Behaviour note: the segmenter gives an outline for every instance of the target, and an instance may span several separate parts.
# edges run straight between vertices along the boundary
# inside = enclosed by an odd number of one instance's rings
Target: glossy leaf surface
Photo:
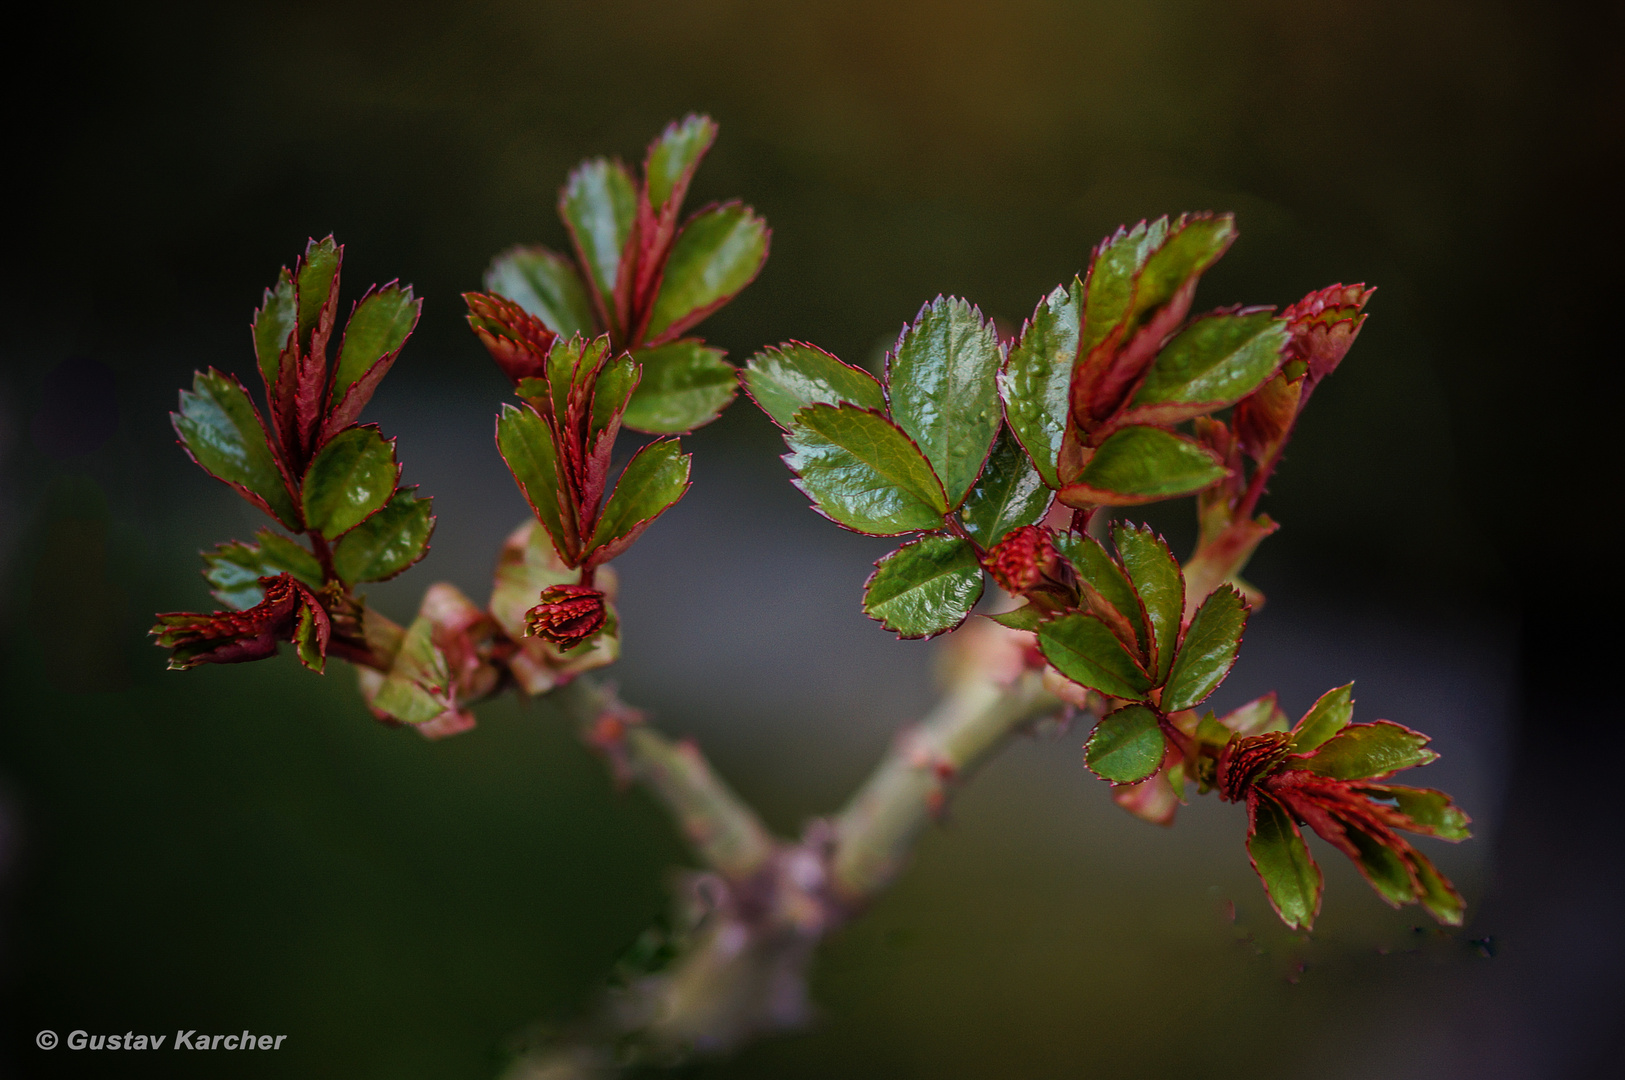
[[[565,540],[557,468],[557,452],[547,423],[532,409],[505,403],[497,422],[497,442],[499,451],[540,523],[551,537],[562,556]]]
[[[751,397],[782,429],[791,429],[795,412],[807,406],[817,404],[850,404],[884,413],[886,402],[880,383],[868,371],[845,363],[815,346],[792,342],[781,346],[763,349],[751,357],[744,370],[744,386]]]
[[[1096,617],[1080,613],[1070,613],[1044,623],[1037,630],[1041,651],[1053,666],[1072,681],[1114,697],[1132,700],[1143,699],[1152,684],[1109,628]]]
[[[1063,532],[1055,536],[1054,542],[1058,550],[1074,567],[1082,581],[1095,590],[1126,619],[1135,632],[1136,639],[1142,647],[1146,644],[1146,619],[1143,606],[1133,586],[1123,570],[1098,541],[1084,533]]]
[[[591,543],[592,549],[612,548],[633,538],[656,517],[677,501],[687,489],[692,456],[682,452],[679,443],[673,439],[662,439],[642,447],[626,466],[600,516]]]
[[[1235,314],[1216,314],[1200,317],[1165,346],[1153,362],[1130,407],[1166,406],[1154,419],[1167,423],[1197,414],[1174,406],[1198,405],[1205,411],[1231,405],[1257,388],[1274,373],[1280,363],[1281,351],[1289,339],[1288,329],[1271,311]]]
[[[1133,704],[1106,714],[1095,728],[1085,747],[1085,759],[1089,768],[1102,778],[1117,783],[1133,783],[1147,778],[1159,768],[1166,751],[1166,742],[1155,712],[1145,705]]]
[[[1292,748],[1295,753],[1308,754],[1350,724],[1353,712],[1352,683],[1323,694],[1293,729]]]
[[[1312,755],[1300,762],[1293,758],[1293,765],[1323,776],[1344,780],[1381,778],[1399,770],[1425,765],[1437,759],[1438,755],[1427,748],[1429,737],[1388,721],[1379,721],[1369,724],[1351,724],[1317,748]]]
[[[922,454],[897,426],[880,414],[852,406],[813,405],[797,412],[786,440],[792,451],[785,459],[797,476],[797,485],[827,517],[855,530],[876,535],[894,535],[906,532],[933,530],[941,526],[947,506],[940,485]]]
[[[1131,505],[1193,493],[1223,478],[1227,470],[1199,445],[1186,437],[1159,428],[1136,425],[1118,429],[1100,445],[1080,474],[1075,485],[1083,498],[1100,505]]]
[[[298,331],[302,351],[310,351],[313,343],[313,335],[322,320],[323,309],[328,308],[329,330],[336,300],[335,292],[343,250],[337,245],[334,236],[330,235],[322,240],[309,243],[300,264],[297,283]]]
[[[257,579],[285,572],[292,574],[311,589],[319,588],[322,582],[322,570],[316,559],[300,545],[268,530],[261,530],[257,538],[261,542],[253,545],[231,540],[203,554],[205,565],[204,577],[211,587],[211,592],[221,603],[235,610],[245,610],[258,604],[265,598]]]
[[[682,121],[668,125],[650,146],[645,165],[649,202],[654,210],[659,211],[673,195],[685,192],[694,172],[716,138],[718,127],[709,117],[690,115]]]
[[[317,454],[307,469],[302,486],[305,519],[308,526],[330,540],[336,538],[362,522],[385,506],[395,492],[399,471],[392,441],[384,439],[375,426],[348,429],[333,437]]]
[[[562,337],[592,336],[596,329],[592,303],[585,284],[573,262],[543,247],[517,247],[497,257],[485,274],[484,284],[487,291],[511,299]]]
[[[233,378],[213,369],[195,373],[193,391],[180,393],[180,411],[170,415],[176,431],[196,462],[213,476],[237,488],[288,528],[296,530],[301,528],[300,514],[270,447],[267,434],[245,389]]]
[[[1082,282],[1075,278],[1070,286],[1059,286],[1040,303],[998,379],[1008,421],[1048,487],[1061,487],[1056,465],[1066,426],[1070,386],[1079,346],[1079,318],[1082,307]]]
[[[942,536],[928,536],[900,548],[881,560],[865,587],[864,612],[904,638],[924,638],[956,628],[966,619],[983,591],[982,571],[973,547],[961,538]]]
[[[1271,904],[1284,923],[1295,929],[1310,929],[1319,910],[1323,884],[1322,873],[1310,854],[1306,843],[1289,813],[1269,796],[1259,794],[1253,809],[1253,820],[1247,843],[1253,865],[1264,885]]]
[[[392,284],[371,292],[358,304],[344,330],[331,398],[334,405],[342,401],[346,392],[380,360],[399,351],[414,328],[421,308],[421,301],[415,299],[411,288]]]
[[[942,483],[950,509],[960,504],[980,473],[1002,420],[995,379],[1003,356],[994,327],[973,306],[960,299],[940,297],[922,309],[913,324],[906,329],[887,367],[890,417],[921,449]]]
[[[1177,561],[1165,541],[1148,527],[1135,527],[1124,523],[1113,527],[1113,540],[1126,573],[1143,607],[1151,632],[1150,667],[1158,684],[1167,679],[1172,666],[1180,634],[1184,600],[1184,582]]]
[[[702,211],[684,225],[673,244],[645,337],[650,341],[677,334],[694,325],[745,287],[755,277],[767,257],[769,233],[765,221],[741,204],[731,203]]]
[[[723,350],[707,347],[700,341],[688,339],[636,352],[635,359],[641,366],[641,375],[622,422],[634,430],[659,434],[674,434],[687,432],[712,421],[730,404],[738,390],[738,372],[724,360]]]
[[[297,326],[293,278],[285,267],[280,273],[276,284],[265,291],[261,306],[255,313],[252,330],[258,366],[267,387],[275,387],[280,367],[281,356]]]
[[[432,499],[417,497],[415,487],[399,489],[383,509],[344,535],[333,550],[333,568],[346,584],[387,580],[411,566],[426,554],[435,519],[432,513]]]
[[[1456,806],[1450,796],[1438,790],[1390,785],[1382,785],[1364,789],[1380,797],[1391,798],[1399,811],[1411,819],[1420,830],[1439,838],[1456,841],[1470,838],[1470,818]]]
[[[560,198],[559,212],[569,229],[600,303],[607,314],[613,311],[613,298],[622,255],[636,216],[637,196],[632,180],[621,164],[600,158],[585,162],[570,174]]]
[[[963,504],[959,514],[967,532],[985,547],[993,545],[1012,529],[1038,522],[1048,509],[1052,495],[1019,443],[1007,428],[1001,428],[982,474]]]
[[[1207,698],[1228,674],[1235,661],[1248,611],[1246,603],[1239,591],[1224,585],[1210,595],[1193,616],[1173,663],[1163,692],[1162,707],[1171,712],[1192,708]]]

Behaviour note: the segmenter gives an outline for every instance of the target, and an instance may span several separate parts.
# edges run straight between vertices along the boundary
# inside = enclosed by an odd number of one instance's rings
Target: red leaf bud
[[[1029,525],[1013,530],[984,554],[983,565],[1000,587],[1011,594],[1024,596],[1052,610],[1076,606],[1078,599],[1078,582],[1072,567],[1056,551],[1049,531],[1039,526]]]
[[[545,639],[561,648],[570,648],[584,641],[603,628],[607,615],[605,593],[585,585],[552,585],[541,592],[538,604],[526,613],[527,634]]]

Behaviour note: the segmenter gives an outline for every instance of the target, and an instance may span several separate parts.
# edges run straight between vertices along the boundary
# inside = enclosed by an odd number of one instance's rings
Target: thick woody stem
[[[1062,703],[1044,689],[1037,671],[1025,671],[1006,687],[980,676],[962,679],[924,720],[902,733],[869,780],[835,820],[835,846],[832,862],[832,884],[836,894],[849,903],[862,904],[890,884],[902,870],[920,832],[943,811],[949,783],[962,779],[993,754],[1015,733],[1031,722],[1060,708]]]

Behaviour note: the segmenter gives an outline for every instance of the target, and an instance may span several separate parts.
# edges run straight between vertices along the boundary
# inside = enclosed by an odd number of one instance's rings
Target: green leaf
[[[623,354],[601,369],[593,389],[590,424],[593,440],[619,420],[623,421],[639,384],[639,367],[629,354]]]
[[[297,288],[298,312],[298,327],[301,351],[307,351],[311,348],[313,333],[317,328],[323,310],[332,300],[336,308],[336,291],[342,254],[333,236],[329,235],[324,240],[309,242],[299,269]]]
[[[309,605],[302,604],[299,609],[292,638],[297,657],[303,666],[318,673],[323,673],[325,665],[325,652],[319,634],[315,614]]]
[[[1010,629],[1025,631],[1034,631],[1051,613],[1041,609],[1030,603],[1027,603],[1010,611],[986,616],[991,620]]]
[[[1145,705],[1132,704],[1106,714],[1095,728],[1085,747],[1085,762],[1097,776],[1115,783],[1134,783],[1151,776],[1160,766],[1166,751],[1166,742],[1155,712]]]
[[[400,471],[395,455],[393,440],[385,440],[374,425],[345,429],[320,449],[307,469],[302,486],[305,519],[309,528],[332,540],[358,525],[383,508],[394,494]]]
[[[447,691],[452,680],[444,654],[433,643],[433,622],[425,616],[418,616],[409,626],[390,672],[370,704],[375,708],[402,722],[417,725],[434,719],[451,707]]]
[[[1414,824],[1411,830],[1453,841],[1470,839],[1469,817],[1454,805],[1450,796],[1441,791],[1393,785],[1373,785],[1359,789],[1378,798],[1392,799],[1397,810],[1408,817]]]
[[[776,348],[770,347],[756,353],[744,367],[744,382],[747,393],[782,429],[791,429],[795,412],[812,404],[851,405],[884,413],[886,406],[884,393],[878,381],[869,372],[845,363],[815,346],[791,342]]]
[[[223,605],[236,610],[246,610],[263,601],[263,591],[257,583],[258,578],[289,572],[313,590],[322,585],[322,570],[316,559],[300,545],[266,529],[259,532],[259,545],[232,541],[221,544],[212,551],[203,553],[206,567],[203,575],[211,587],[211,592]]]
[[[1272,906],[1285,924],[1294,929],[1310,929],[1319,910],[1323,886],[1323,877],[1291,815],[1271,797],[1259,792],[1253,807],[1253,819],[1247,843],[1253,865],[1264,885]]]
[[[1204,601],[1193,617],[1177,652],[1163,692],[1162,707],[1169,712],[1192,708],[1207,698],[1228,674],[1235,661],[1248,612],[1245,600],[1236,589],[1222,585]]]
[[[929,637],[956,628],[967,618],[983,591],[982,571],[973,546],[961,538],[936,535],[906,544],[880,561],[865,586],[864,612],[903,638]]]
[[[1067,422],[1071,381],[1079,344],[1079,314],[1083,306],[1083,283],[1075,277],[1070,287],[1060,285],[1039,304],[998,379],[1008,421],[1047,485],[1059,489],[1057,462]]]
[[[1056,533],[1054,540],[1057,550],[1071,562],[1081,579],[1093,588],[1127,620],[1142,648],[1147,646],[1146,612],[1143,605],[1124,571],[1096,540],[1086,534],[1069,532]]]
[[[386,580],[404,571],[427,553],[429,539],[435,524],[431,499],[416,497],[416,487],[399,489],[384,508],[343,536],[333,551],[333,569],[346,584]]]
[[[614,291],[623,252],[635,222],[637,197],[631,177],[620,163],[600,158],[584,162],[569,176],[560,197],[559,212],[570,232],[603,310],[612,315],[614,308]]]
[[[1074,612],[1043,623],[1038,629],[1040,647],[1044,655],[1055,668],[1072,681],[1114,697],[1130,700],[1143,700],[1153,684],[1105,624],[1093,615]]]
[[[684,433],[711,422],[731,403],[739,388],[737,370],[723,359],[723,350],[707,347],[697,339],[684,339],[660,347],[639,350],[633,354],[641,369],[641,378],[623,419],[626,426],[639,431],[660,434]]]
[[[982,474],[968,496],[960,512],[961,519],[968,533],[985,547],[995,544],[1012,529],[1036,523],[1044,517],[1053,496],[1008,428],[1002,428]]]
[[[697,213],[679,232],[667,261],[644,340],[652,342],[678,335],[730,300],[756,276],[768,254],[769,232],[765,222],[742,204],[730,203]]]
[[[784,460],[797,475],[796,485],[813,500],[818,510],[841,525],[873,535],[894,535],[906,532],[934,530],[942,526],[946,505],[941,486],[920,451],[896,425],[880,414],[850,405],[834,406],[819,404],[797,411],[786,440],[792,451]]]
[[[1171,423],[1236,403],[1268,379],[1279,366],[1281,350],[1290,338],[1284,323],[1269,311],[1233,314],[1218,313],[1200,317],[1178,335],[1156,356],[1132,402],[1131,419]]]
[[[1413,879],[1411,867],[1400,853],[1385,845],[1382,841],[1349,822],[1344,822],[1344,834],[1357,851],[1354,861],[1362,875],[1378,894],[1395,907],[1416,901],[1418,896],[1417,882]]]
[[[275,387],[280,369],[281,355],[297,326],[293,280],[289,270],[283,267],[274,286],[265,291],[261,307],[256,311],[253,326],[253,336],[258,366],[268,389]]]
[[[174,428],[194,460],[211,475],[227,483],[291,530],[301,529],[299,510],[270,446],[265,428],[244,387],[232,377],[214,369],[195,373],[193,391],[180,394],[180,412],[170,414]]]
[[[644,446],[631,459],[619,478],[599,518],[590,546],[594,563],[606,561],[618,554],[636,538],[650,522],[682,497],[688,487],[691,456],[682,452],[676,439],[661,439]]]
[[[716,138],[718,127],[708,116],[690,115],[682,121],[670,124],[650,146],[645,165],[645,174],[651,208],[658,213],[675,192],[680,198],[686,190],[694,172]]]
[[[1080,335],[1080,356],[1086,356],[1132,316],[1136,281],[1150,253],[1160,247],[1167,235],[1168,221],[1162,218],[1150,223],[1142,221],[1131,230],[1119,229],[1117,233],[1103,241],[1091,261],[1086,283],[1083,326]]]
[[[344,399],[347,392],[381,360],[393,357],[402,347],[415,326],[421,309],[421,301],[414,299],[411,287],[392,284],[366,294],[351,314],[342,338],[331,397],[332,406],[337,407]],[[373,386],[366,388],[368,398]]]
[[[1413,849],[1409,854],[1421,889],[1419,897],[1420,903],[1441,923],[1452,926],[1459,926],[1464,922],[1465,902],[1448,880],[1443,877],[1426,857]]]
[[[950,509],[959,506],[982,470],[1002,421],[996,381],[1003,354],[995,328],[971,305],[961,299],[940,297],[922,309],[913,324],[906,329],[887,365],[887,386],[892,420],[915,441],[942,482]]]
[[[569,555],[564,550],[566,542],[553,437],[547,424],[533,409],[505,403],[498,420],[497,439],[499,451],[540,523],[549,535],[561,556]]]
[[[579,335],[590,338],[596,331],[596,322],[587,288],[574,264],[562,256],[542,247],[516,247],[498,256],[484,275],[485,290],[518,303],[523,309],[565,339]]]
[[[1160,428],[1139,425],[1120,428],[1108,437],[1096,450],[1074,484],[1066,490],[1099,505],[1133,505],[1194,493],[1225,477],[1226,469],[1211,453],[1191,439]]]
[[[1350,724],[1353,710],[1352,683],[1329,691],[1320,698],[1293,728],[1292,749],[1295,754],[1308,754]]]
[[[1148,527],[1135,527],[1122,522],[1113,528],[1113,541],[1128,577],[1141,604],[1151,631],[1151,647],[1147,651],[1156,684],[1160,685],[1167,680],[1173,665],[1181,628],[1184,600],[1184,581],[1177,561],[1165,541]],[[1164,705],[1171,712],[1176,707]]]
[[[1342,780],[1381,778],[1404,769],[1425,765],[1437,759],[1438,754],[1426,748],[1429,737],[1388,721],[1378,721],[1374,723],[1349,725],[1318,747],[1311,755],[1294,765],[1316,774]]]
[[[1231,214],[1182,216],[1170,226],[1167,240],[1150,253],[1136,282],[1133,306],[1134,317],[1138,320],[1153,309],[1164,305],[1221,257],[1235,239],[1236,232]]]

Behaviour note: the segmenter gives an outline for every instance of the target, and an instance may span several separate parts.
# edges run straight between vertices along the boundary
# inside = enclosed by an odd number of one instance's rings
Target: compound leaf
[[[623,418],[625,425],[635,430],[659,434],[680,434],[711,422],[730,404],[739,389],[738,371],[724,360],[722,350],[708,347],[696,339],[684,339],[653,348],[638,350],[633,357],[641,366],[641,377]]]
[[[743,377],[746,392],[780,427],[790,430],[795,412],[812,404],[849,404],[883,413],[886,406],[884,393],[878,381],[868,371],[845,363],[815,346],[790,341],[778,347],[769,347],[754,354],[744,368]]]
[[[786,439],[792,451],[785,460],[797,476],[796,485],[812,499],[820,512],[850,529],[875,535],[889,535],[940,528],[947,508],[941,485],[918,448],[893,422],[878,413],[850,405],[835,406],[818,404],[797,411]]]

